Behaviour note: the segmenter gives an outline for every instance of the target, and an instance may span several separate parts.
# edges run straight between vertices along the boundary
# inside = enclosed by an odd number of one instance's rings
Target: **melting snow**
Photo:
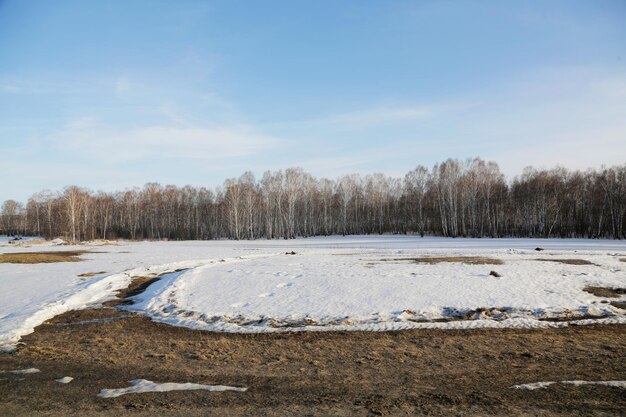
[[[74,378],[73,377],[65,376],[67,377],[60,378],[55,380],[55,381],[63,384],[67,384],[71,382]]]
[[[537,389],[546,388],[551,385],[557,383],[552,381],[548,381],[546,382],[538,382],[525,384],[515,385],[514,385],[509,388],[516,389],[520,389],[533,390]]]
[[[577,386],[588,385],[599,385],[615,387],[622,388],[626,389],[626,381],[589,381],[575,380],[573,381],[562,381],[561,383],[565,384],[569,384]]]
[[[218,385],[209,385],[190,383],[157,383],[143,379],[130,380],[131,387],[118,389],[104,389],[99,392],[98,397],[105,398],[111,398],[133,393],[156,392],[161,392],[181,390],[203,390],[215,392],[228,391],[244,392],[248,389],[246,388]]]
[[[309,250],[292,257],[276,254],[229,259],[224,262],[204,265],[169,277],[140,295],[128,309],[147,314],[157,321],[205,330],[249,333],[310,330],[394,330],[416,328],[545,328],[596,323],[626,323],[624,312],[582,289],[587,286],[626,287],[626,273],[621,270],[615,257],[600,253],[566,254],[574,259],[591,259],[599,265],[571,265],[537,260],[537,255],[529,253],[509,253],[491,250],[458,250],[444,252],[405,250]],[[434,255],[444,253],[460,256],[485,256],[503,260],[503,265],[472,265],[461,263],[424,264],[413,261],[413,257]],[[503,277],[489,276],[490,269],[497,269]]]
[[[28,369],[17,370],[13,370],[8,372],[15,374],[28,374],[39,373],[40,371],[39,369],[35,368],[26,368]]]
[[[12,350],[22,337],[47,320],[66,311],[96,305],[108,300],[138,276],[155,276],[185,269],[160,280],[137,298],[138,303],[129,307],[162,322],[217,331],[256,332],[315,330],[385,330],[410,328],[561,327],[571,324],[622,323],[626,321],[623,311],[582,290],[586,286],[626,288],[626,265],[618,259],[626,256],[626,243],[619,241],[564,239],[454,239],[401,236],[356,236],[262,241],[122,242],[107,246],[63,246],[66,250],[84,249],[96,251],[80,256],[85,261],[47,264],[0,264],[0,349]],[[486,256],[503,260],[505,265],[419,264],[408,261],[381,261],[381,259],[409,258],[417,256]],[[0,241],[0,253],[59,250],[53,243],[20,248]],[[551,257],[589,260],[597,265],[570,265],[532,260]],[[90,271],[110,271],[106,274],[87,278],[78,276]],[[488,276],[495,269],[502,278]],[[538,245],[546,249],[540,253],[533,251]],[[553,318],[567,322],[540,321]],[[432,321],[441,319],[451,321],[442,323]],[[286,256],[293,249],[298,254]]]
[[[526,384],[514,385],[509,388],[518,389],[534,390],[537,389],[546,388],[551,385],[556,384],[566,384],[578,386],[589,385],[600,385],[605,386],[616,387],[626,389],[626,381],[594,381],[575,380],[571,381],[565,381],[555,382],[551,381],[547,382],[538,382]]]

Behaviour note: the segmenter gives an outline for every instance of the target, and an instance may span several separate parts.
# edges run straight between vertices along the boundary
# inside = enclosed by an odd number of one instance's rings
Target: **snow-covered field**
[[[626,257],[626,243],[620,241],[513,239],[455,239],[396,236],[359,236],[265,241],[122,242],[111,245],[56,246],[0,243],[0,253],[80,249],[94,251],[80,256],[85,261],[47,264],[0,264],[0,348],[10,349],[36,326],[62,312],[96,305],[113,297],[116,291],[127,286],[133,277],[165,275],[136,298],[136,303],[128,308],[167,323],[209,330],[236,332],[262,332],[314,330],[385,330],[426,327],[459,328],[492,327],[519,327],[530,328],[592,323],[626,323],[625,312],[606,302],[615,300],[595,296],[582,290],[588,286],[626,288],[626,263],[619,260]],[[427,256],[480,256],[502,260],[501,265],[455,263],[417,264],[411,258]],[[594,265],[573,265],[537,260],[541,259],[585,259]],[[502,277],[489,276],[491,270],[498,272]],[[537,253],[536,246],[546,249]]]

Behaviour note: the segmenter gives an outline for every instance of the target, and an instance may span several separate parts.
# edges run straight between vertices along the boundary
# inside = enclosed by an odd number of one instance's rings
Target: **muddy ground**
[[[626,327],[619,325],[589,326],[547,330],[418,330],[391,332],[339,332],[250,335],[209,333],[155,323],[144,317],[110,308],[68,312],[37,328],[34,333],[23,338],[24,345],[14,354],[0,354],[0,371],[36,367],[42,372],[25,375],[0,373],[0,416],[153,416],[279,416],[288,415],[321,416],[424,415],[583,416],[626,414],[626,395],[623,389],[613,387],[556,385],[533,391],[511,389],[511,385],[541,381],[580,380],[626,380]],[[133,394],[109,399],[97,398],[100,389],[128,387],[130,380],[140,378],[161,382],[190,382],[248,387],[247,393],[195,391]],[[66,386],[53,380],[65,376],[76,378]]]

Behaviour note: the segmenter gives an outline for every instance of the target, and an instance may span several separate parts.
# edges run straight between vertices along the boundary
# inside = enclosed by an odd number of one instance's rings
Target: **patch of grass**
[[[0,263],[32,264],[39,263],[73,262],[83,261],[79,257],[79,256],[86,253],[95,253],[87,250],[74,250],[72,251],[61,251],[39,252],[21,252],[0,254]]]
[[[555,259],[541,258],[537,258],[533,260],[535,260],[539,261],[554,262],[566,264],[571,265],[593,265],[597,266],[597,264],[595,264],[589,261],[582,259]]]
[[[613,306],[620,309],[626,310],[626,302],[613,301],[613,302],[609,303]]]
[[[78,277],[92,277],[97,275],[104,274],[107,272],[105,271],[100,271],[96,272],[89,272],[83,273],[78,275]]]
[[[428,257],[406,258],[396,258],[392,261],[405,261],[419,263],[435,264],[440,263],[461,263],[473,265],[501,265],[505,262],[499,259],[476,256],[445,256],[443,257]]]
[[[583,290],[594,295],[599,297],[612,298],[620,298],[624,294],[626,294],[626,288],[618,288],[596,287],[585,287]]]
[[[8,242],[16,246],[25,247],[29,247],[33,245],[38,245],[46,243],[46,239],[34,239],[30,240],[10,241]]]

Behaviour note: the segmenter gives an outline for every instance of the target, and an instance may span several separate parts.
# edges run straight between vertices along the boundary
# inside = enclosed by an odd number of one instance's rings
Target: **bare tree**
[[[345,175],[338,180],[318,179],[298,168],[265,173],[259,182],[250,171],[226,181],[223,187],[212,189],[149,183],[142,187],[115,193],[93,192],[74,186],[66,187],[62,193],[44,191],[31,196],[26,207],[13,200],[6,200],[0,212],[0,232],[41,234],[47,237],[66,236],[73,240],[116,237],[135,239],[216,239],[221,238],[246,239],[365,233],[413,233],[452,236],[608,237],[625,238],[626,204],[626,165],[582,172],[558,168],[548,170],[528,168],[508,184],[496,163],[473,158],[463,161],[449,159],[434,166],[430,172],[424,166],[418,166],[400,179],[376,173],[362,178],[359,174]]]

